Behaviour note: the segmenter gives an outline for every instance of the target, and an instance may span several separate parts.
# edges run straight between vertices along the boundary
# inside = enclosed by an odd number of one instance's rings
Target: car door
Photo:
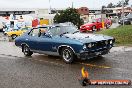
[[[60,30],[60,28],[54,27],[53,28],[46,30],[46,32],[41,34],[41,35],[38,42],[39,42],[39,48],[41,52],[42,50],[45,54],[52,55],[58,55],[57,51],[57,47],[58,43],[56,42],[57,40],[56,36],[57,36]]]
[[[53,39],[51,35],[47,32],[48,30],[48,28],[40,28],[41,32],[40,30],[41,33],[40,36],[38,40],[38,47],[40,51],[51,52],[52,50],[52,45]]]
[[[38,28],[34,28],[36,29],[32,29],[29,34],[27,38],[26,36],[25,43],[29,45],[27,46],[29,46],[31,50],[39,50],[39,46],[38,48],[39,44],[38,45],[39,37],[39,32],[40,32]]]

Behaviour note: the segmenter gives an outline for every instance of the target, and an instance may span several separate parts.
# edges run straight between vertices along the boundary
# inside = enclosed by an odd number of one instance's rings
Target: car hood
[[[87,23],[81,26],[93,25],[93,23]]]
[[[80,33],[76,33],[74,34],[67,34],[63,35],[67,38],[68,38],[80,41],[80,42],[85,43],[95,42],[104,40],[113,39],[113,37],[100,34],[92,34]]]

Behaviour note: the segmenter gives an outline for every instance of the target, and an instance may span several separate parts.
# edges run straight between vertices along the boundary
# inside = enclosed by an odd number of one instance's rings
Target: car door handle
[[[26,40],[28,40],[27,38]]]

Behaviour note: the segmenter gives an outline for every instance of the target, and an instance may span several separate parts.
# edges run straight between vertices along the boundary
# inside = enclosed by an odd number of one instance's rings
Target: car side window
[[[37,29],[33,29],[30,33],[29,35],[32,36],[37,36],[38,37],[40,33],[40,30],[36,28]]]
[[[47,34],[48,28],[40,28],[40,32],[39,36],[45,36],[46,32]]]
[[[60,34],[60,27],[54,27],[50,29],[50,31],[53,37],[54,36]]]

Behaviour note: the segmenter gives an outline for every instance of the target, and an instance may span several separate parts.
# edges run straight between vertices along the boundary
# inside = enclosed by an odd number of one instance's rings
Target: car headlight
[[[92,47],[92,44],[90,42],[87,47],[90,48]]]
[[[111,39],[109,43],[112,44],[113,42]]]

